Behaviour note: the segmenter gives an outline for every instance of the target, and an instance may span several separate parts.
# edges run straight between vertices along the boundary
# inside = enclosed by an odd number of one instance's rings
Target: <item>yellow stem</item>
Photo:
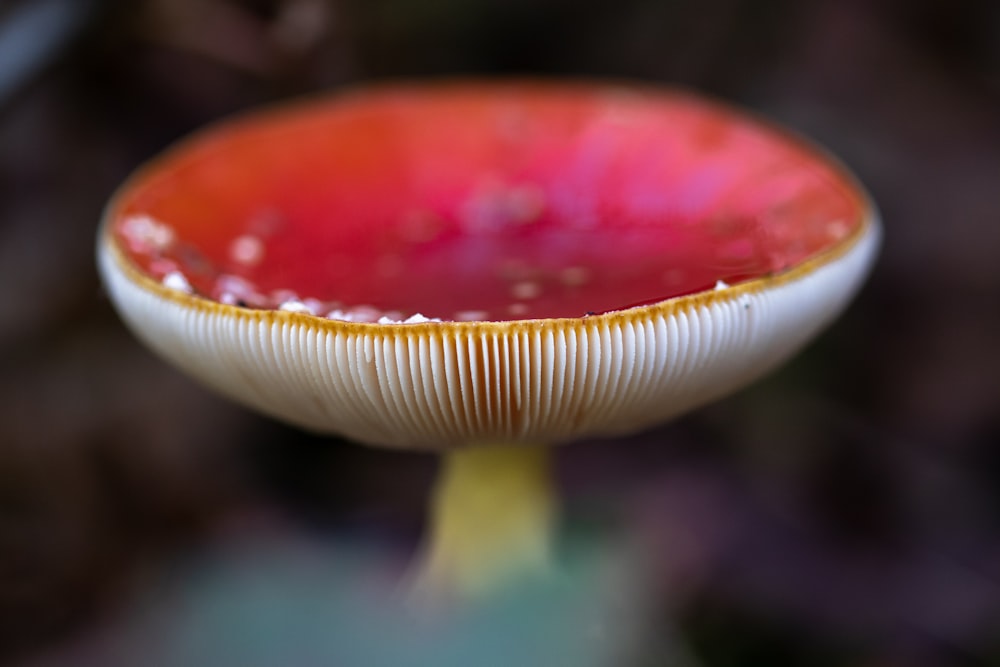
[[[549,448],[544,446],[490,445],[464,448],[446,453],[431,507],[432,521],[426,557],[422,567],[420,585],[435,594],[443,593],[465,597],[478,597],[550,571],[552,556],[551,537],[556,517],[556,504],[549,477]]]

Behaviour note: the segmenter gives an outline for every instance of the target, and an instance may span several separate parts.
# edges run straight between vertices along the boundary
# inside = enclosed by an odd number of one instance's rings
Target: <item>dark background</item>
[[[860,298],[835,326],[788,367],[749,390],[652,432],[621,441],[582,443],[558,450],[557,471],[567,524],[640,546],[645,561],[642,638],[631,651],[635,665],[666,665],[679,645],[692,665],[1000,665],[1000,3],[989,0],[614,0],[37,0],[0,3],[0,663],[23,665],[155,664],[109,657],[122,641],[141,654],[148,639],[131,610],[157,608],[164,578],[207,549],[288,543],[320,554],[346,536],[407,560],[417,542],[436,461],[429,456],[378,451],[311,436],[248,413],[208,393],[148,353],[124,329],[103,294],[94,267],[94,238],[103,203],[131,169],[189,131],[229,113],[292,96],[377,80],[446,75],[531,75],[611,78],[689,86],[764,114],[822,142],[851,166],[872,192],[885,220],[886,240],[880,261]]]

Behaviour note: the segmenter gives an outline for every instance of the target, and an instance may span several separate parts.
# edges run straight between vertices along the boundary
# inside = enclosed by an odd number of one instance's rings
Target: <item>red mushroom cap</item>
[[[357,93],[244,117],[201,133],[151,163],[122,189],[108,209],[99,248],[106,280],[127,321],[156,349],[224,392],[295,423],[382,444],[439,447],[479,440],[565,439],[644,426],[738,387],[789,355],[838,312],[861,283],[878,245],[879,228],[868,198],[845,171],[802,141],[725,108],[686,94],[594,86],[533,83],[402,86]]]

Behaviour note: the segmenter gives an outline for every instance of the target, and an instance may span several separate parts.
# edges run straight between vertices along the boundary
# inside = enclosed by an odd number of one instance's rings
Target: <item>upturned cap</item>
[[[864,192],[843,168],[814,147],[771,126],[690,94],[597,85],[536,83],[453,83],[376,88],[247,115],[204,130],[146,165],[119,190],[106,211],[98,243],[99,267],[112,300],[131,329],[156,352],[218,391],[267,414],[306,428],[383,446],[439,450],[479,442],[554,442],[640,430],[740,388],[785,360],[834,319],[858,290],[872,263],[881,237],[876,211]]]

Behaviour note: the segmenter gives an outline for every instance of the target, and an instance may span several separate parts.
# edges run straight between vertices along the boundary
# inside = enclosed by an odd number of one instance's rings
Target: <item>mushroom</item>
[[[881,233],[874,206],[850,174],[815,148],[766,124],[686,93],[584,84],[528,83],[451,83],[377,88],[293,105],[224,122],[185,141],[142,169],[121,188],[106,210],[97,246],[105,286],[126,323],[153,350],[219,392],[266,414],[313,431],[338,434],[369,445],[440,452],[445,457],[421,579],[433,588],[472,595],[551,567],[555,501],[548,482],[549,445],[591,437],[621,435],[648,428],[743,387],[791,356],[837,316],[860,286],[877,252]]]

